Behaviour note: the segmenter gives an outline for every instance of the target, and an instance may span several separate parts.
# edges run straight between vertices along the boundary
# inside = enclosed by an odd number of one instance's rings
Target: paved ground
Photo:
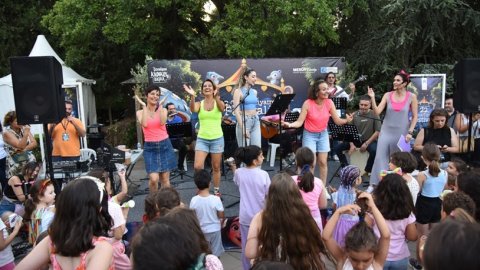
[[[223,196],[226,216],[237,216],[239,211],[239,194],[237,186],[232,182],[232,172],[227,172],[226,177],[222,175],[221,190]],[[178,177],[171,180],[172,185],[179,191],[182,200],[187,206],[196,192],[196,188],[191,177],[184,177],[184,180]],[[242,270],[240,258],[241,251],[239,250],[229,250],[220,258],[223,263],[225,270]],[[144,163],[141,157],[135,166],[130,177],[134,183],[140,184],[138,190],[142,193],[147,186],[146,173],[144,169]],[[129,213],[128,221],[140,221],[143,214],[145,194],[138,194],[133,197],[137,205]],[[339,166],[339,162],[329,161],[328,179],[330,180],[332,176]],[[275,168],[269,167],[266,160],[262,167],[265,170],[270,170],[269,173],[272,176],[279,171],[279,161],[277,160]],[[330,184],[336,188],[340,185],[338,177],[334,177]],[[193,166],[192,162],[187,162],[188,169],[187,174],[191,176]],[[410,242],[409,247],[412,254],[415,254],[415,245]],[[335,269],[332,263],[327,264],[328,269]],[[133,195],[135,192],[134,188],[130,188]]]

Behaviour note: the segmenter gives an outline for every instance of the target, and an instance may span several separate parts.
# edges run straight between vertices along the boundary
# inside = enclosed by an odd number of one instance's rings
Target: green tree
[[[42,22],[53,34],[59,38],[66,53],[65,62],[83,75],[95,79],[97,83],[94,90],[101,101],[97,104],[98,109],[107,108],[110,122],[112,122],[112,110],[116,108],[121,111],[128,97],[127,93],[120,92],[119,84],[130,76],[130,69],[137,63],[142,62],[145,55],[150,55],[156,59],[180,58],[197,49],[190,47],[191,42],[195,37],[200,38],[207,32],[203,19],[203,1],[159,0],[155,1],[139,0],[58,0],[52,10],[43,18]]]
[[[389,90],[391,83],[392,74],[403,68],[411,72],[416,65],[423,64],[449,64],[451,68],[455,62],[463,57],[480,57],[480,49],[478,45],[480,41],[480,5],[478,1],[444,0],[433,1],[427,0],[369,0],[366,8],[354,10],[353,15],[342,19],[339,25],[340,43],[346,46],[340,49],[341,54],[346,56],[353,70],[359,73],[366,73],[378,83],[382,90]]]
[[[45,28],[41,27],[40,23],[41,17],[48,12],[53,5],[54,1],[42,0],[24,0],[20,1],[12,0],[2,0],[0,7],[0,76],[7,75],[10,71],[9,57],[14,56],[27,56],[30,52],[38,34],[47,34]]]
[[[296,0],[292,1],[270,0],[251,1],[247,0],[239,0],[237,1],[213,1],[217,6],[217,12],[213,19],[210,34],[216,42],[224,45],[226,55],[230,57],[273,57],[314,56],[319,54],[322,48],[329,42],[338,43],[338,36],[335,29],[336,18],[335,14],[338,1],[316,0]]]

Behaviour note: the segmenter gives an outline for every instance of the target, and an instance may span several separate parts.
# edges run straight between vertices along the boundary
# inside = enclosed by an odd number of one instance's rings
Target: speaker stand
[[[45,136],[46,153],[45,157],[46,159],[47,171],[50,176],[51,181],[54,183],[54,186],[56,194],[59,194],[61,189],[61,184],[63,183],[58,183],[56,182],[54,172],[52,158],[52,144],[51,135],[49,132],[47,123],[43,123],[43,129]]]

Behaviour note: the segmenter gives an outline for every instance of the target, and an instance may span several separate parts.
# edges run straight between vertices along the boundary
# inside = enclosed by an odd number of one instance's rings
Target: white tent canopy
[[[29,55],[30,56],[53,56],[62,64],[63,82],[64,87],[73,87],[77,89],[79,113],[78,117],[86,126],[97,122],[95,98],[91,86],[96,81],[85,78],[66,65],[49,44],[44,35],[38,35],[35,43]],[[0,79],[0,117],[3,123],[3,118],[8,111],[15,110],[15,106],[14,99],[11,74],[1,78]],[[43,130],[42,125],[32,125],[32,131],[36,134],[43,134]],[[85,136],[82,140],[82,144],[86,147],[86,139]]]

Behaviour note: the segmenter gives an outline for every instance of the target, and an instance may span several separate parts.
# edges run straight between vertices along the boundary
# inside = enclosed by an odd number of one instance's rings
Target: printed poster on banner
[[[428,126],[429,118],[431,112],[436,108],[443,108],[444,104],[446,87],[446,74],[411,74],[410,78],[411,82],[406,89],[417,95],[418,103],[418,120],[415,129],[417,133],[420,129]]]
[[[296,94],[290,105],[290,109],[300,108],[306,99],[309,86],[317,79],[324,79],[328,72],[334,72],[337,76],[337,84],[342,85],[346,63],[343,57],[327,57],[321,58],[247,59],[224,59],[202,60],[154,60],[149,63],[147,68],[149,83],[159,86],[161,90],[161,100],[166,94],[167,98],[165,104],[170,102],[174,104],[180,116],[186,121],[196,120],[189,109],[188,103],[190,98],[183,89],[183,84],[187,83],[199,93],[202,82],[206,79],[211,79],[218,87],[221,98],[226,104],[225,113],[232,121],[236,120],[232,114],[232,104],[233,92],[237,87],[242,71],[248,66],[256,71],[257,77],[256,85],[252,88],[257,90],[258,98],[257,109],[259,116],[264,115],[270,107],[275,97],[279,94]],[[197,95],[198,99],[202,99],[201,95]]]

